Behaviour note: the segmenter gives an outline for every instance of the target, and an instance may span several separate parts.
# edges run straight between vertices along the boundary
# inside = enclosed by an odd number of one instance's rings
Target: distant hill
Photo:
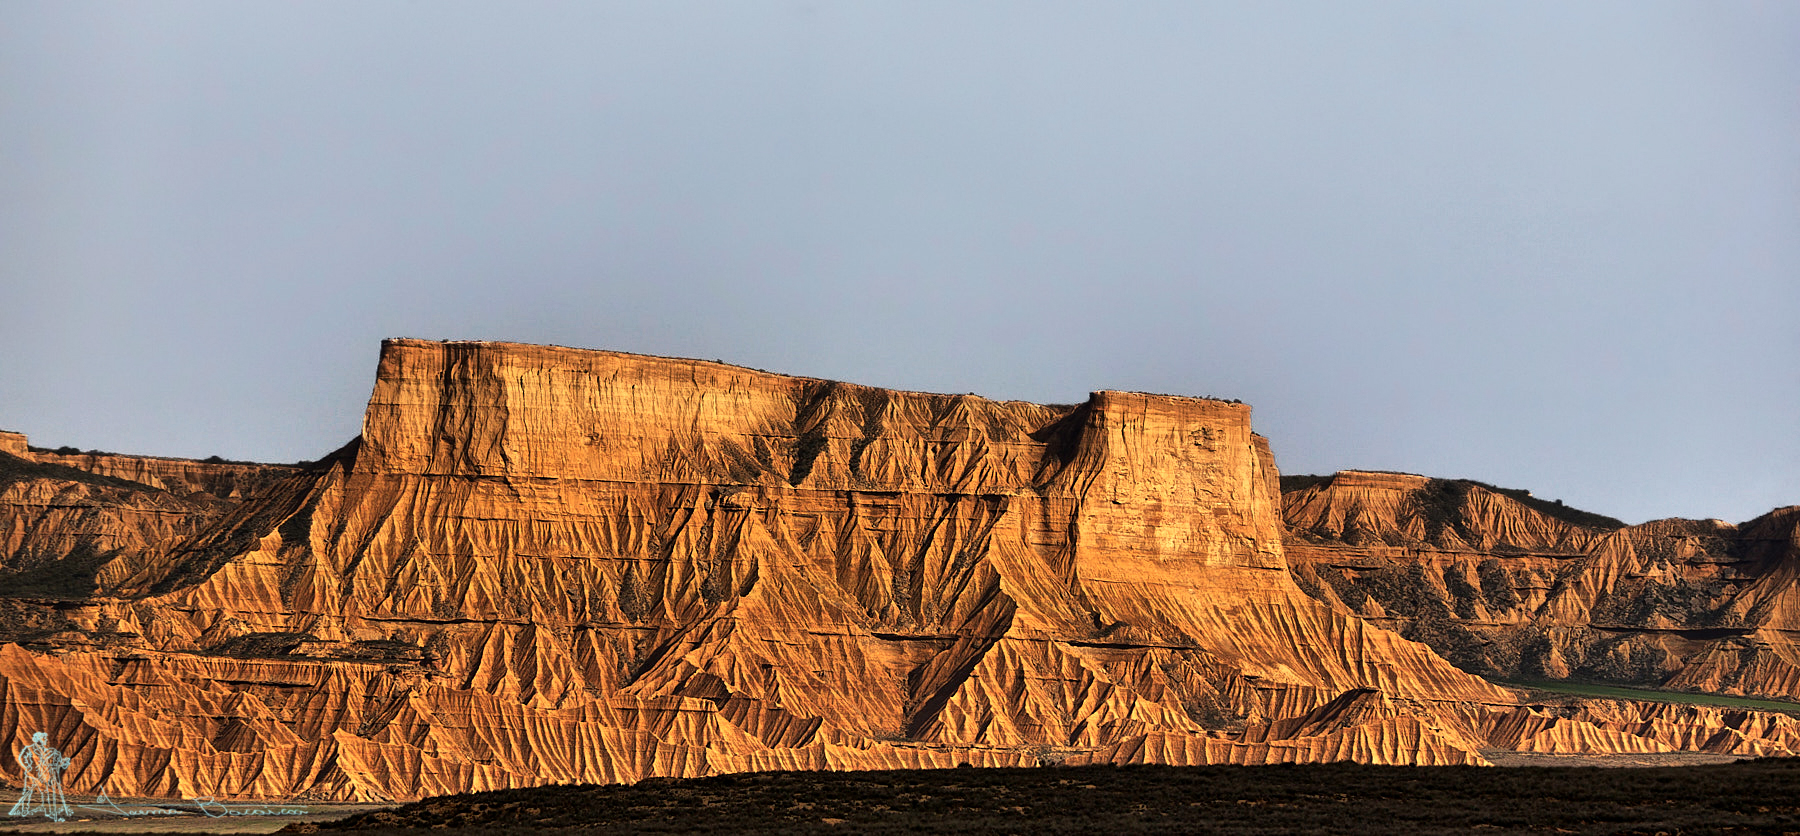
[[[1740,525],[1677,519],[1626,527],[1619,521],[1477,482],[1398,474],[1346,472],[1327,477],[1283,477],[1288,562],[1299,584],[1318,599],[1424,642],[1468,671],[1504,678],[1574,679],[1781,698],[1800,699],[1800,649],[1789,637],[1799,618],[1800,507],[1783,508]]]

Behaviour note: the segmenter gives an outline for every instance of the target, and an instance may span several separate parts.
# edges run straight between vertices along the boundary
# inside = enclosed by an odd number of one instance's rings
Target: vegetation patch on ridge
[[[1544,515],[1578,526],[1611,530],[1623,529],[1627,524],[1618,519],[1568,506],[1557,500],[1546,500],[1533,496],[1529,490],[1505,488],[1473,479],[1442,479],[1428,477],[1430,481],[1429,489],[1441,494],[1461,497],[1471,485],[1508,497]],[[1280,490],[1284,494],[1297,492],[1330,482],[1336,474],[1283,474],[1280,478]],[[1389,471],[1361,471],[1366,472],[1385,473]]]
[[[1560,500],[1548,501],[1533,496],[1527,490],[1503,488],[1475,480],[1458,480],[1507,496],[1543,514],[1575,525],[1612,530],[1625,528],[1627,524],[1615,518],[1574,508],[1564,504]]]

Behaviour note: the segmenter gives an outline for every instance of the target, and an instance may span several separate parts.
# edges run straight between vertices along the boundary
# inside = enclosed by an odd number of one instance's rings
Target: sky
[[[1482,480],[1635,522],[1673,516],[1741,521],[1800,500],[1800,7],[1787,2],[1230,3],[898,2],[78,2],[0,1],[0,424],[40,446],[272,461],[318,458],[358,433],[382,337],[507,340],[681,356],[896,388],[1062,403],[1111,388],[1243,399],[1287,474],[1374,468]]]

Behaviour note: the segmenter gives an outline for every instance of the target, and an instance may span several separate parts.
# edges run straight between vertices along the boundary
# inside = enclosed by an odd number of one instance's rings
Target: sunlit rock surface
[[[10,596],[81,597],[96,591],[96,572],[115,573],[145,562],[163,562],[167,554],[231,510],[242,498],[262,492],[296,471],[289,466],[207,462],[89,453],[66,455],[31,448],[22,433],[0,432],[0,592]]]
[[[1328,478],[1290,477],[1284,499],[1288,557],[1297,581],[1319,600],[1428,644],[1466,669],[1501,678],[1598,681],[1800,700],[1800,648],[1793,639],[1800,622],[1800,507],[1782,508],[1744,524],[1672,519],[1633,526],[1480,484],[1399,474],[1344,472]]]
[[[1243,404],[1109,391],[1065,407],[884,390],[691,361],[533,345],[387,341],[360,437],[318,463],[207,494],[194,478],[127,483],[99,460],[20,464],[7,488],[34,497],[71,491],[86,535],[115,538],[82,554],[92,590],[0,597],[0,741],[11,747],[41,729],[71,758],[70,787],[118,794],[380,799],[555,782],[620,781],[750,770],[1031,765],[1055,762],[1260,763],[1342,759],[1381,763],[1478,763],[1497,735],[1531,751],[1648,751],[1698,737],[1706,719],[1627,728],[1631,713],[1500,722],[1535,710],[1336,599],[1303,593],[1285,557],[1279,475]],[[74,550],[45,546],[77,524],[22,524],[6,528],[9,568],[31,554],[35,572],[74,571]],[[1786,751],[1788,733],[1777,719],[1743,720],[1744,751]],[[1590,535],[1550,529],[1534,534],[1564,544]]]

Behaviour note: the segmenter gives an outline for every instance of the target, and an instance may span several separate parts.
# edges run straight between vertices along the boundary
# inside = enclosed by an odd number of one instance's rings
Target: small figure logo
[[[23,772],[23,788],[17,801],[10,811],[11,816],[31,816],[42,815],[60,823],[73,815],[66,800],[62,783],[62,772],[71,761],[46,743],[47,735],[43,731],[32,734],[32,743],[20,749],[16,755]]]

